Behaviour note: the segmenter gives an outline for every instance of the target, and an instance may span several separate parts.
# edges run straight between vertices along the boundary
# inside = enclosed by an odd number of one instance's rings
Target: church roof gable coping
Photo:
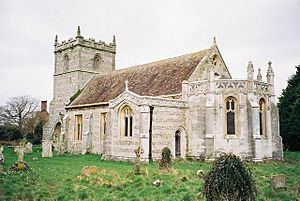
[[[104,74],[100,74],[91,79],[76,99],[69,104],[70,106],[81,105],[96,103],[107,102],[114,99],[125,91],[125,81],[128,80],[128,90],[141,96],[158,96],[176,94],[181,93],[182,87],[182,81],[188,80],[198,65],[204,57],[210,54],[210,49],[206,49],[201,51],[188,54],[167,59],[145,64],[139,65],[117,70]]]

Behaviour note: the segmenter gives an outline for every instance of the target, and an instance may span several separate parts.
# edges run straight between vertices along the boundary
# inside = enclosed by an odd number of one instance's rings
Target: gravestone
[[[140,174],[140,157],[143,152],[140,146],[138,146],[137,149],[134,150],[134,151],[136,155],[136,157],[134,163],[135,163],[134,166],[134,170],[133,168],[134,174],[138,174],[136,175]]]
[[[273,175],[271,176],[272,188],[273,192],[276,189],[281,188],[286,189],[285,177],[284,174],[276,174],[278,175]]]
[[[16,153],[18,158],[17,163],[20,162],[22,162],[20,163],[24,162],[24,148],[25,150],[24,146],[25,144],[24,142],[20,142],[19,146],[16,146],[14,149],[14,150]]]
[[[42,143],[42,157],[51,157],[53,156],[52,149],[52,144],[53,144],[51,140],[44,140]]]
[[[26,153],[29,154],[27,153],[32,153],[32,147],[33,145],[29,142],[28,142],[25,147],[25,153]]]
[[[4,148],[1,144],[0,146],[0,164],[3,164],[4,162],[4,156],[3,152]]]
[[[60,155],[64,155],[66,151],[66,147],[64,143],[62,142],[61,141],[58,145],[58,148],[57,153]]]

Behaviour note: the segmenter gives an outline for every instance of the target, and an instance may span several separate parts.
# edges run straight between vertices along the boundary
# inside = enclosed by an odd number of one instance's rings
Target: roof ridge
[[[126,68],[117,69],[113,71],[108,72],[99,74],[97,76],[101,75],[112,74],[121,72],[126,71],[130,69],[134,69],[139,68],[146,67],[146,65],[152,65],[170,61],[175,60],[179,58],[186,57],[190,55],[194,55],[196,54],[203,53],[210,50],[210,48],[208,48],[190,53],[185,54],[176,56],[175,57],[171,57],[164,59],[159,60],[150,62],[148,63],[144,63],[131,66],[125,67]]]
[[[182,81],[188,79],[192,74],[201,60],[207,56],[210,52],[210,48],[200,51],[156,61],[150,63],[142,64],[116,70],[106,73],[98,74],[90,80],[82,92],[70,105],[93,104],[91,103],[107,102],[114,99],[125,90],[125,80],[129,80],[129,90],[141,96],[155,96],[175,94],[182,92]]]

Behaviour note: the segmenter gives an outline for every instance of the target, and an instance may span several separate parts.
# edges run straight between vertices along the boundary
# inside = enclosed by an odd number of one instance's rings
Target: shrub
[[[204,188],[205,194],[208,201],[221,200],[255,200],[256,192],[257,192],[255,183],[253,179],[250,171],[240,159],[236,156],[232,154],[223,154],[215,161],[212,168],[209,172],[204,178],[205,183]]]
[[[22,137],[21,133],[17,126],[11,125],[3,125],[1,126],[0,127],[0,140],[7,141],[19,140],[22,139],[23,135]]]
[[[164,147],[162,150],[162,155],[159,165],[161,169],[167,169],[171,168],[171,151],[168,147]]]

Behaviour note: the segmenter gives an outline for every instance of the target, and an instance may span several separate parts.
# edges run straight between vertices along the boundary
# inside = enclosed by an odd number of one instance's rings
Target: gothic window
[[[82,118],[82,114],[78,115],[75,115],[75,134],[74,132],[75,136],[75,140],[82,140],[82,135],[83,125]]]
[[[106,121],[107,113],[101,113],[100,116],[100,139],[104,139],[103,138],[106,134],[106,126],[107,128],[106,123]]]
[[[225,101],[225,109],[226,127],[226,134],[229,135],[235,135],[236,133],[236,117],[237,103],[236,99],[232,97],[227,97]]]
[[[93,69],[95,69],[96,70],[100,68],[100,66],[101,58],[99,54],[96,54],[93,60]]]
[[[133,122],[132,109],[128,106],[124,106],[120,112],[120,126],[121,136],[128,137],[132,137],[133,129]]]
[[[67,54],[65,54],[63,59],[64,65],[64,70],[67,71],[69,70],[69,58]]]
[[[259,102],[259,121],[260,131],[260,135],[265,136],[266,136],[266,106],[265,101],[262,97]]]
[[[180,158],[181,156],[181,133],[178,129],[175,133],[175,156],[176,158]]]

